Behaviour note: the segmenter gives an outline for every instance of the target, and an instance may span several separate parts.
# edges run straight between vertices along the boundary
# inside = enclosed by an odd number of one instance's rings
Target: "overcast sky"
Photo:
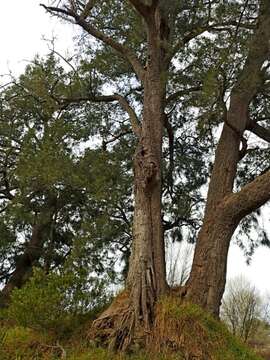
[[[1,0],[0,25],[0,40],[1,44],[0,65],[1,73],[11,70],[17,73],[23,71],[27,60],[31,60],[37,53],[42,54],[48,53],[48,43],[42,38],[49,39],[56,37],[56,49],[64,52],[69,50],[72,46],[73,26],[69,24],[62,24],[55,18],[50,17],[39,4],[42,0]],[[46,4],[48,0],[43,0]]]
[[[42,0],[1,0],[0,25],[0,74],[5,74],[11,70],[13,73],[18,74],[22,72],[27,62],[32,59],[36,53],[45,55],[48,51],[48,44],[41,38],[51,39],[56,36],[56,49],[61,52],[64,53],[72,48],[72,38],[74,31],[73,27],[69,24],[62,24],[56,19],[51,19],[39,5]],[[243,274],[259,289],[263,292],[270,291],[270,283],[269,279],[270,269],[270,250],[264,247],[257,249],[250,266],[246,265],[244,256],[241,251],[236,245],[232,245],[229,253],[228,270],[228,277],[232,277],[238,274]]]

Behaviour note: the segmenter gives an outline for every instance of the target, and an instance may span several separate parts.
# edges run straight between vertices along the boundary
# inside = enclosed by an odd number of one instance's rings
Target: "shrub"
[[[11,296],[11,303],[8,309],[7,314],[8,318],[13,320],[19,325],[35,329],[54,332],[58,335],[62,335],[74,329],[74,325],[76,325],[76,319],[82,319],[82,316],[88,313],[93,314],[107,301],[108,297],[104,282],[93,279],[87,283],[78,277],[78,275],[70,272],[59,274],[55,273],[47,274],[43,271],[39,269],[35,269],[33,275],[29,281],[23,288],[14,290]]]

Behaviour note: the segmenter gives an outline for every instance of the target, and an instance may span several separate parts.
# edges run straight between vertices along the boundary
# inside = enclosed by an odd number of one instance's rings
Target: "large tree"
[[[48,12],[79,25],[90,37],[87,47],[90,67],[98,63],[100,80],[93,90],[93,85],[62,100],[65,105],[85,101],[100,103],[117,102],[128,115],[137,144],[134,159],[134,194],[133,245],[126,285],[126,298],[107,310],[96,323],[97,327],[109,326],[113,328],[113,345],[120,348],[128,345],[135,333],[143,329],[146,335],[153,324],[155,302],[167,289],[165,271],[164,248],[164,231],[162,221],[162,168],[164,128],[168,133],[169,144],[173,144],[173,135],[177,133],[177,123],[174,129],[170,121],[174,110],[184,110],[178,105],[188,98],[190,110],[187,118],[196,117],[195,108],[215,109],[215,116],[226,115],[224,128],[217,150],[215,163],[211,179],[204,223],[199,238],[190,280],[183,295],[214,313],[218,314],[220,300],[224,289],[226,270],[226,259],[230,239],[241,218],[268,200],[270,194],[267,189],[269,174],[263,175],[236,194],[232,194],[241,143],[245,149],[243,131],[248,128],[254,132],[257,127],[248,125],[247,118],[248,106],[260,87],[262,66],[268,57],[269,21],[268,0],[260,1],[260,12],[257,25],[249,8],[246,12],[246,4],[235,2],[224,4],[208,1],[207,6],[201,1],[187,2],[153,0],[149,1],[136,0],[124,1],[90,1],[64,0],[43,5]],[[207,94],[207,72],[213,80],[210,70],[215,61],[222,62],[235,61],[226,77],[237,77],[241,65],[235,70],[234,66],[238,58],[237,33],[243,29],[245,39],[249,42],[250,32],[256,30],[242,74],[234,85],[231,94],[230,108],[227,113],[224,97],[229,92],[224,87],[222,100],[219,92],[216,102],[203,96],[200,100],[190,95],[202,90]],[[210,59],[203,51],[208,51],[218,37],[218,43]],[[105,85],[109,83],[115,90],[111,95],[105,94]],[[206,36],[213,31],[213,37]],[[255,190],[256,196],[251,195]]]

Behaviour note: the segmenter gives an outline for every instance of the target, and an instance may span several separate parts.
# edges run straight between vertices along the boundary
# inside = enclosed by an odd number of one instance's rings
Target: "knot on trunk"
[[[158,163],[154,154],[146,147],[142,145],[140,145],[138,150],[135,155],[135,171],[137,176],[137,180],[140,184],[140,186],[146,190],[147,190],[151,187],[159,180],[158,177]]]

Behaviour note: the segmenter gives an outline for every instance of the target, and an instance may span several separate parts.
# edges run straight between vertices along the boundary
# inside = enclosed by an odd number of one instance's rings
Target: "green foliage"
[[[59,335],[71,331],[74,327],[78,326],[77,320],[84,314],[88,314],[89,318],[99,311],[108,302],[109,296],[106,292],[104,283],[96,279],[90,279],[86,284],[86,279],[81,274],[70,272],[66,272],[62,274],[54,273],[47,274],[41,270],[35,269],[33,275],[23,288],[14,290],[11,297],[11,303],[7,311],[8,318],[15,321],[18,325],[35,329],[46,331],[50,331]]]
[[[47,270],[35,270],[32,279],[22,288],[14,291],[8,315],[20,325],[61,334],[73,327],[80,317],[89,311],[93,311],[107,300],[104,280],[96,281],[97,274],[103,279],[105,273],[115,280],[114,266],[117,258],[126,259],[130,249],[132,215],[131,156],[135,146],[126,113],[116,103],[104,104],[81,103],[76,101],[72,105],[65,102],[66,98],[90,97],[103,94],[109,87],[126,98],[141,119],[143,104],[143,90],[136,90],[138,80],[127,63],[106,45],[85,37],[80,47],[76,69],[66,73],[52,54],[46,59],[36,58],[23,75],[1,94],[0,141],[0,165],[8,171],[8,177],[1,173],[0,188],[3,199],[0,207],[4,209],[1,245],[1,259],[9,259],[2,270],[8,274],[13,270],[16,257],[23,252],[37,218],[46,209],[50,196],[58,200],[52,223],[47,228],[43,254],[36,265]],[[213,132],[222,120],[226,96],[236,79],[247,48],[246,43],[251,31],[242,29],[240,37],[234,33],[235,28],[229,26],[224,32],[220,29],[205,37],[202,31],[211,23],[225,23],[239,18],[248,23],[250,14],[249,9],[242,14],[241,2],[214,2],[205,7],[202,1],[164,1],[159,4],[170,18],[170,42],[168,46],[174,60],[167,74],[161,74],[168,82],[168,95],[196,86],[200,91],[188,92],[168,103],[165,109],[174,132],[174,167],[168,162],[171,158],[167,138],[164,143],[164,161],[163,206],[165,225],[178,224],[168,235],[175,240],[181,240],[186,233],[193,242],[200,223],[202,202],[201,187],[207,182],[214,141]],[[148,56],[144,21],[127,1],[103,0],[95,4],[88,22],[133,51],[144,66]],[[216,322],[196,307],[169,304],[164,309],[171,321],[192,322],[195,330],[187,326],[189,337],[194,338],[197,325],[209,342],[219,341],[221,354],[215,353],[216,359],[255,359]],[[112,359],[113,355],[99,349],[91,349],[80,355],[74,351],[73,359]],[[133,359],[147,359],[148,355],[134,355]],[[15,195],[6,198],[10,188]],[[190,36],[193,41],[186,43],[185,38]],[[78,0],[77,4],[80,8],[85,3]],[[258,106],[252,105],[255,114]]]
[[[104,111],[103,105],[92,106],[91,104],[66,107],[61,104],[64,98],[82,95],[90,69],[82,63],[78,73],[64,71],[56,57],[52,54],[43,59],[36,57],[21,76],[1,91],[0,134],[0,164],[4,171],[0,173],[0,212],[3,208],[0,221],[1,235],[0,243],[1,273],[8,278],[16,263],[16,259],[25,251],[25,247],[32,236],[33,227],[48,209],[52,215],[52,220],[43,232],[41,257],[36,261],[35,266],[45,268],[47,272],[52,268],[58,268],[64,264],[67,254],[76,249],[89,272],[109,272],[111,276],[114,271],[115,258],[108,261],[110,253],[126,259],[130,244],[130,224],[131,212],[130,208],[131,186],[131,161],[125,156],[132,151],[131,145],[132,139],[122,140],[106,149],[96,148],[96,144],[89,145],[89,135],[101,135],[104,140],[111,139],[111,128],[118,129],[108,115],[117,109],[117,116],[124,115],[114,103],[112,110]],[[50,203],[54,203],[52,210]],[[130,127],[125,124],[126,130]]]

